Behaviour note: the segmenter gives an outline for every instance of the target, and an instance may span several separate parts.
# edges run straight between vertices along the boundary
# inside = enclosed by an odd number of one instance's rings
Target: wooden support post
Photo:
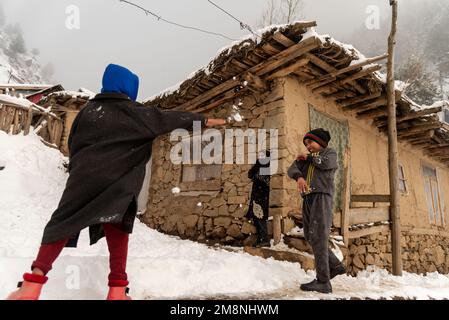
[[[349,220],[350,212],[351,190],[350,167],[350,153],[349,149],[346,149],[344,161],[344,176],[345,181],[344,182],[342,196],[343,194],[342,200],[342,204],[341,227],[341,233],[345,246],[348,246],[349,236]]]
[[[274,245],[280,243],[281,239],[281,231],[282,233],[281,226],[281,215],[277,213],[273,215],[273,235]]]
[[[29,134],[31,126],[33,115],[33,108],[34,107],[30,106],[28,112],[27,111],[26,121],[24,129],[24,134],[25,136]]]
[[[392,265],[393,275],[402,276],[401,234],[399,196],[398,147],[398,143],[396,123],[396,107],[394,82],[394,65],[395,41],[397,26],[397,17],[398,5],[397,0],[390,0],[390,5],[392,8],[392,15],[391,32],[388,41],[387,85],[388,124],[389,173],[389,180],[391,201],[390,206],[390,211],[392,222],[391,238],[392,252]]]

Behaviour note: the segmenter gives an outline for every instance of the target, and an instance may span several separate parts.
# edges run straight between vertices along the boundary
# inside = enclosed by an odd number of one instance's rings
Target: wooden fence
[[[350,191],[350,178],[349,165],[347,165],[344,170],[345,180],[343,195],[343,206],[342,212],[335,213],[333,219],[333,225],[341,230],[341,234],[347,246],[349,239],[357,238],[372,234],[390,230],[390,225],[373,225],[380,222],[391,222],[390,215],[390,206],[385,204],[390,202],[390,195],[352,195]],[[350,228],[357,225],[365,225],[362,229],[350,231]],[[363,204],[363,207],[355,206],[356,202],[358,204]],[[383,204],[382,206],[378,206],[379,203]],[[368,202],[371,206],[367,207]]]
[[[45,109],[34,104],[32,104],[28,107],[9,103],[5,104],[0,104],[0,130],[1,130],[9,134],[16,135],[23,132],[24,135],[28,135],[33,125],[34,131],[43,138],[43,142],[50,146],[59,148],[63,130],[63,123],[62,119]]]

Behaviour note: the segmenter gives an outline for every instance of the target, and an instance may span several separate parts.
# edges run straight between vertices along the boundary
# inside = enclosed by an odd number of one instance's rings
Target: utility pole
[[[398,152],[397,130],[396,115],[395,86],[394,71],[394,61],[395,41],[397,26],[397,17],[398,5],[397,0],[389,0],[392,8],[392,16],[391,31],[388,40],[388,52],[387,75],[387,94],[388,116],[388,138],[389,160],[389,175],[390,197],[390,214],[392,222],[391,234],[392,256],[392,263],[393,275],[402,276],[401,234],[400,211],[399,199]]]

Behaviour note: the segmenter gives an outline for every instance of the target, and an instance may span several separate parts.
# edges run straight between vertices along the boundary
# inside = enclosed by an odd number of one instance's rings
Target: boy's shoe
[[[259,247],[257,248],[264,247],[271,247],[271,245],[270,241],[262,241],[260,242],[256,242],[255,247]]]
[[[109,290],[108,295],[106,300],[132,300],[132,298],[128,295],[129,291],[129,288],[125,287],[110,287]]]
[[[330,274],[330,279],[332,279],[339,275],[342,275],[347,273],[346,268],[340,262],[340,264],[332,268],[331,267]]]
[[[48,278],[45,276],[35,274],[25,273],[23,276],[23,282],[19,282],[18,287],[19,289],[11,293],[5,300],[38,300],[40,296],[43,285],[47,282]]]
[[[106,300],[132,300],[132,299],[128,294],[130,289],[126,286],[130,283],[126,280],[109,280],[109,291]]]
[[[309,283],[303,284],[300,287],[300,289],[304,291],[313,291],[329,294],[327,293],[332,293],[332,287],[330,281],[329,281],[322,283],[316,279]]]

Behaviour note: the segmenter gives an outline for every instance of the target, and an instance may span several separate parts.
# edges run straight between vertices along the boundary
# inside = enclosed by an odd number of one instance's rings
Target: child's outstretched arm
[[[337,154],[335,150],[330,148],[328,148],[323,151],[315,155],[309,154],[307,157],[307,161],[312,162],[315,166],[315,167],[320,169],[323,170],[329,170],[336,169],[338,168],[337,159]]]

